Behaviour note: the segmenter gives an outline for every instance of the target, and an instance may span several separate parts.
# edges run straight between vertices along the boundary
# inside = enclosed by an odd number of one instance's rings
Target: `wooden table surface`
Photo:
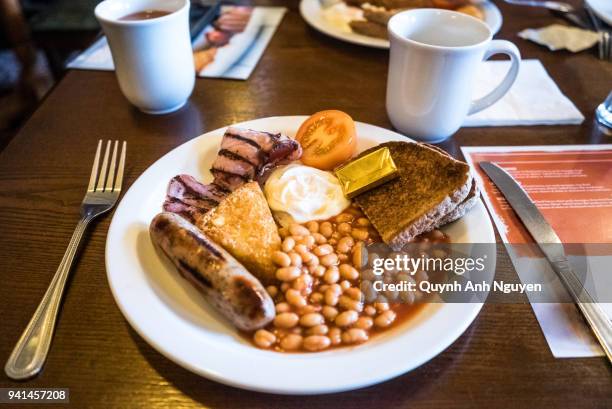
[[[236,122],[265,116],[305,114],[328,108],[342,109],[358,120],[390,128],[384,102],[388,52],[349,45],[326,37],[309,28],[299,16],[297,0],[267,3],[286,6],[290,9],[249,81],[199,79],[188,106],[175,114],[156,117],[139,113],[123,99],[112,72],[72,71],[54,89],[7,148],[0,155],[0,360],[3,364],[43,294],[63,254],[78,217],[78,212],[97,139],[124,139],[128,141],[127,186],[162,154],[203,132]],[[469,329],[449,349],[418,369],[380,385],[341,394],[304,397],[278,396],[242,391],[198,377],[160,355],[131,329],[114,302],[105,277],[104,244],[111,216],[94,225],[72,273],[46,367],[37,379],[16,383],[0,374],[0,387],[69,387],[72,408],[183,407],[275,408],[280,407],[321,408],[339,407],[438,408],[608,408],[612,407],[612,378],[609,364],[603,358],[553,359],[529,304],[487,304]],[[593,110],[612,88],[612,64],[597,60],[593,53],[552,52],[516,37],[522,28],[543,26],[556,21],[547,11],[501,5],[505,22],[498,37],[516,42],[525,58],[539,58],[557,84],[587,118],[581,126],[465,128],[442,146],[457,156],[461,145],[506,145],[612,143],[612,137],[602,133],[593,122]],[[498,273],[514,276],[514,270],[504,250],[499,250]]]

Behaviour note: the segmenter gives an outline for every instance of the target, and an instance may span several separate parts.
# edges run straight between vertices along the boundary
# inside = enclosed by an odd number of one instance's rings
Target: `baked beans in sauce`
[[[356,206],[352,205],[340,214],[326,221],[313,221],[302,224],[296,224],[278,229],[282,239],[282,249],[274,254],[273,259],[278,268],[276,275],[280,283],[266,288],[275,302],[276,314],[274,321],[265,328],[247,335],[257,347],[282,352],[316,352],[344,346],[361,344],[374,336],[411,318],[425,305],[417,300],[410,302],[394,303],[376,302],[368,303],[361,290],[360,253],[365,246],[382,240],[363,213]],[[448,243],[450,238],[439,230],[433,230],[418,237],[415,242]]]

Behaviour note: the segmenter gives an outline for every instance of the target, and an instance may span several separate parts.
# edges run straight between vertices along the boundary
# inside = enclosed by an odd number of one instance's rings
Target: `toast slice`
[[[476,179],[472,178],[472,183],[467,197],[446,215],[441,218],[436,224],[435,228],[438,228],[444,225],[452,222],[464,216],[478,201],[480,195],[480,191],[477,184]],[[437,146],[429,144],[422,144],[450,157],[450,154]]]
[[[419,143],[401,142],[387,142],[362,152],[360,156],[383,147],[388,147],[399,172],[399,177],[391,181],[355,197],[354,201],[364,212],[385,242],[395,250],[399,250],[418,235],[436,228],[437,223],[468,197],[472,183],[472,178],[467,164],[454,159],[447,154]]]
[[[272,261],[272,254],[281,248],[281,239],[264,195],[257,182],[249,182],[232,192],[214,208],[197,220],[196,224],[204,233],[230,253],[254,275],[264,283],[274,282],[276,268]]]

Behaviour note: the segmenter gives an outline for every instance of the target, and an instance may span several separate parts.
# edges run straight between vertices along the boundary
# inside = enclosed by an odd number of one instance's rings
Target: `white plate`
[[[412,319],[360,346],[310,354],[287,354],[256,349],[229,324],[206,305],[201,296],[178,275],[172,265],[157,254],[149,237],[148,226],[152,218],[160,211],[168,182],[176,174],[187,173],[206,181],[213,179],[208,170],[217,153],[225,128],[208,133],[187,142],[168,153],[147,169],[128,190],[116,210],[108,234],[106,249],[106,263],[108,280],[117,304],[133,328],[158,351],[184,368],[221,383],[252,390],[286,394],[314,394],[349,390],[382,382],[417,367],[437,355],[458,338],[475,318],[483,304],[432,304],[424,308]],[[495,242],[492,224],[483,205],[479,203],[470,213],[446,229],[454,242],[491,243]],[[306,117],[301,116],[263,118],[237,125],[250,128],[293,135]],[[407,139],[395,132],[358,122],[359,151],[382,142]]]
[[[608,25],[612,26],[612,0],[587,0],[588,5],[594,12],[598,17],[605,21]]]
[[[305,21],[315,29],[327,35],[343,41],[365,46],[384,49],[388,49],[390,45],[388,40],[371,37],[351,32],[344,31],[335,25],[330,23],[325,17],[321,5],[320,0],[302,0],[300,3],[300,12]],[[502,16],[500,11],[495,4],[487,0],[482,0],[476,4],[483,12],[486,23],[494,34],[498,32],[502,24]],[[601,2],[606,0],[598,0]]]

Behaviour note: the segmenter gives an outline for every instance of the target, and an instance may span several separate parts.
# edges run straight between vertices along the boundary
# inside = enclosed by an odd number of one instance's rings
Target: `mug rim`
[[[492,40],[493,34],[489,26],[481,20],[475,17],[466,14],[451,10],[431,8],[420,8],[402,11],[392,16],[387,25],[387,30],[390,36],[403,43],[408,44],[427,49],[436,50],[440,51],[441,50],[452,52],[460,52],[481,47]],[[411,13],[414,14],[442,14],[453,15],[479,25],[487,31],[487,37],[483,40],[474,44],[454,46],[444,46],[429,44],[417,41],[398,34],[395,30],[392,29],[392,24],[401,17]]]
[[[100,14],[101,12],[99,9],[109,3],[121,1],[123,0],[104,0],[95,7],[94,13],[96,18],[101,22],[113,25],[122,26],[141,26],[154,24],[163,21],[167,20],[182,12],[190,7],[190,0],[177,0],[183,3],[180,7],[166,15],[149,19],[137,20],[122,20],[119,18],[108,18]]]

